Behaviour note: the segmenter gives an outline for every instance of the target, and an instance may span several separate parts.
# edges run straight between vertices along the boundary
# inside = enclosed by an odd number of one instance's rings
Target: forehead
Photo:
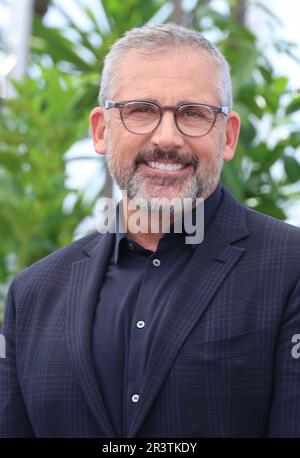
[[[176,103],[180,100],[200,101],[210,103],[219,103],[220,98],[218,92],[219,72],[217,64],[206,52],[196,51],[188,49],[177,49],[163,52],[158,54],[142,55],[136,52],[132,52],[124,56],[119,63],[117,70],[118,74],[117,79],[117,91],[114,97],[119,100],[142,99],[149,99],[158,101],[161,103]]]

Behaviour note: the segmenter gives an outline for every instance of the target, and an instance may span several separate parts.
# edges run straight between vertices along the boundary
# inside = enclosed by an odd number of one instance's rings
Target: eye
[[[190,118],[202,118],[207,116],[207,111],[200,108],[188,107],[186,107],[179,112],[180,114],[180,116]]]
[[[184,112],[184,115],[188,117],[196,118],[197,117],[202,116],[202,113],[198,111],[189,110],[188,112],[188,110]]]
[[[196,121],[203,121],[210,122],[213,118],[213,114],[212,110],[208,107],[200,106],[186,106],[179,109],[178,114],[179,119],[186,122],[191,121],[189,122]]]
[[[127,115],[136,114],[149,114],[156,113],[157,111],[156,107],[147,104],[141,103],[130,103],[124,107],[124,111]]]
[[[151,109],[148,107],[144,107],[145,106],[141,107],[136,107],[132,108],[132,112],[137,112],[146,113],[151,112]]]

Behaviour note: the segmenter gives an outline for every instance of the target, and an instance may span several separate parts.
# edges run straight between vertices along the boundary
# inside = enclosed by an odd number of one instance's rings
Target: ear
[[[92,110],[90,117],[90,127],[93,139],[95,151],[99,154],[106,154],[105,140],[105,136],[106,126],[104,116],[104,109],[101,107],[97,107]]]
[[[238,141],[240,129],[240,118],[237,112],[232,111],[228,114],[227,118],[226,127],[226,135],[224,149],[224,160],[227,161],[231,160],[234,156],[234,155]]]

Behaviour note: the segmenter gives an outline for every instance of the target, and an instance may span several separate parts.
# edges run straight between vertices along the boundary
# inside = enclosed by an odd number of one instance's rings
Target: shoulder
[[[224,197],[223,202],[225,210],[222,216],[223,224],[227,224],[232,229],[238,226],[244,225],[250,238],[263,239],[269,243],[288,243],[297,246],[297,250],[300,250],[300,228],[297,227],[255,210],[249,208],[235,199],[228,190],[224,187]]]
[[[13,282],[14,286],[23,285],[28,284],[29,280],[31,283],[40,282],[48,277],[54,270],[57,276],[61,278],[66,277],[70,271],[72,263],[82,259],[84,255],[84,250],[88,247],[96,246],[103,236],[103,234],[95,232],[79,239],[41,259],[25,269],[15,277]]]
[[[275,218],[261,213],[252,209],[246,208],[247,222],[250,234],[263,235],[267,236],[269,241],[273,240],[279,242],[288,242],[296,245],[299,250],[300,248],[300,228],[279,220]]]

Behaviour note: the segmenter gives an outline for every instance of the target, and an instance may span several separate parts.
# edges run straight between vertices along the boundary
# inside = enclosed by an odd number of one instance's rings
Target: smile
[[[146,164],[153,169],[167,171],[177,171],[187,167],[186,166],[186,165],[178,163],[165,163],[153,161],[146,162]]]

